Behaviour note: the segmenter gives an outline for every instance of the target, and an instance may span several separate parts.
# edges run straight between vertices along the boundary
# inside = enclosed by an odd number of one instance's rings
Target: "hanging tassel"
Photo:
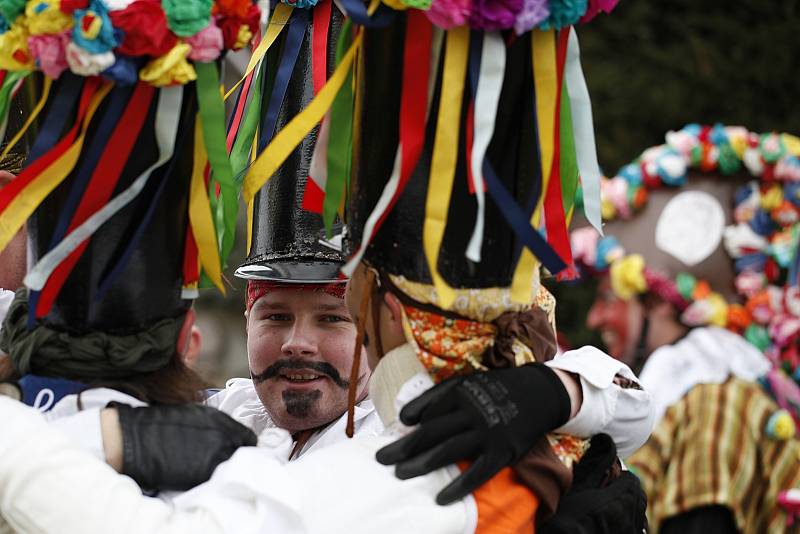
[[[348,405],[346,431],[347,438],[352,438],[354,434],[354,411],[356,400],[356,394],[359,381],[359,373],[361,362],[361,355],[364,344],[367,312],[369,303],[372,299],[373,292],[375,289],[375,271],[368,268],[359,306],[359,315],[357,319],[357,332],[356,341],[354,349],[348,391]],[[374,328],[379,328],[379,325],[373,325]]]

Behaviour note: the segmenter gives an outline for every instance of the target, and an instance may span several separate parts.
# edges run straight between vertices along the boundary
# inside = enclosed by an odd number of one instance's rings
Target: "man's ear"
[[[389,311],[390,320],[389,325],[393,331],[402,334],[403,333],[402,326],[402,305],[397,297],[387,291],[384,295],[384,302]]]

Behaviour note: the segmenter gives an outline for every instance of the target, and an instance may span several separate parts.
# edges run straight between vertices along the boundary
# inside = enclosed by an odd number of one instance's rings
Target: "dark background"
[[[688,123],[740,125],[756,132],[776,131],[800,134],[800,0],[790,0],[782,2],[697,0],[644,1],[622,0],[611,15],[601,15],[587,25],[577,29],[581,46],[582,64],[592,100],[599,157],[602,169],[610,176],[649,147],[663,143],[666,132],[680,128]],[[584,328],[584,319],[593,297],[594,285],[556,284],[548,280],[546,284],[557,297],[557,320],[559,328],[573,347],[588,344],[602,345],[599,337]]]

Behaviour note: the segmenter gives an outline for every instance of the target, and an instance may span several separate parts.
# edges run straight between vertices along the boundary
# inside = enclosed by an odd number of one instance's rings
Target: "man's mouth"
[[[326,378],[326,375],[321,374],[308,370],[295,370],[285,369],[278,373],[278,376],[283,380],[293,384],[308,384]]]

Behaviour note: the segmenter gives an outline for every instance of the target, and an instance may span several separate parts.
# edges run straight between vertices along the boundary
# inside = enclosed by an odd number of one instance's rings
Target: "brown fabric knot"
[[[537,362],[541,363],[552,359],[556,353],[556,336],[546,312],[537,306],[523,312],[506,312],[496,319],[493,323],[497,329],[493,345],[483,354],[482,362],[489,368],[506,368],[516,366],[515,357],[513,348],[515,339],[530,348]]]

